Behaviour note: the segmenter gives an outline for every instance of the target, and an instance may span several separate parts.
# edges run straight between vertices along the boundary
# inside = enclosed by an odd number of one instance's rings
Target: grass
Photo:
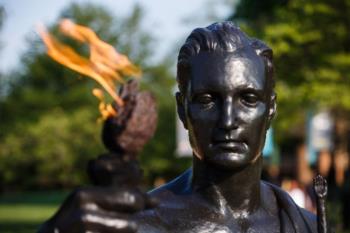
[[[0,233],[23,233],[36,232],[39,226],[54,213],[67,194],[66,192],[33,192],[29,193],[8,194],[0,196]]]

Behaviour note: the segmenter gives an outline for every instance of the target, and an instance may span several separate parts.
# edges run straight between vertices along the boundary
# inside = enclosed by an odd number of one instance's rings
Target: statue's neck
[[[198,193],[212,205],[222,211],[231,211],[239,216],[254,213],[260,206],[260,180],[262,165],[262,160],[261,156],[253,163],[243,168],[230,170],[218,167],[201,160],[194,156],[192,186],[194,192]]]

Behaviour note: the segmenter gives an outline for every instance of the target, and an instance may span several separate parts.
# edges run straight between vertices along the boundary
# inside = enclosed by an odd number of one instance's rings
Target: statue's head
[[[272,50],[262,42],[256,39],[250,38],[231,22],[214,23],[206,28],[195,29],[189,36],[179,52],[177,70],[177,78],[179,91],[176,95],[179,116],[189,134],[190,141],[194,154],[197,158],[206,162],[226,168],[240,168],[255,162],[260,155],[264,145],[266,132],[275,113],[276,109],[273,74]]]

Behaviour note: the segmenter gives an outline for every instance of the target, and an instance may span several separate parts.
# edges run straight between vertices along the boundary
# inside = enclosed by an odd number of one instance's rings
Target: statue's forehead
[[[265,85],[265,67],[263,59],[253,51],[245,50],[240,51],[220,53],[218,52],[213,53],[211,52],[202,52],[191,59],[191,87],[202,88],[222,83],[226,85],[230,83],[235,86],[242,85],[250,85],[255,88],[259,89],[263,89]]]
[[[230,63],[232,61],[240,61],[238,60],[245,61],[248,65],[248,63],[254,66],[259,66],[263,63],[263,59],[259,56],[256,53],[252,48],[243,48],[237,50],[233,52],[217,51],[211,52],[213,51],[202,51],[197,54],[198,55],[193,56],[189,59],[191,68],[192,67],[194,66],[203,67],[203,65],[226,65]]]

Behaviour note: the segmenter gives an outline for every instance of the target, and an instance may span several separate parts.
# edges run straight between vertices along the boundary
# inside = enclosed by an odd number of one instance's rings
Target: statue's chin
[[[205,159],[208,163],[212,164],[221,168],[228,169],[238,169],[242,168],[246,166],[251,162],[248,155],[244,153],[224,152],[222,153],[218,153]]]

